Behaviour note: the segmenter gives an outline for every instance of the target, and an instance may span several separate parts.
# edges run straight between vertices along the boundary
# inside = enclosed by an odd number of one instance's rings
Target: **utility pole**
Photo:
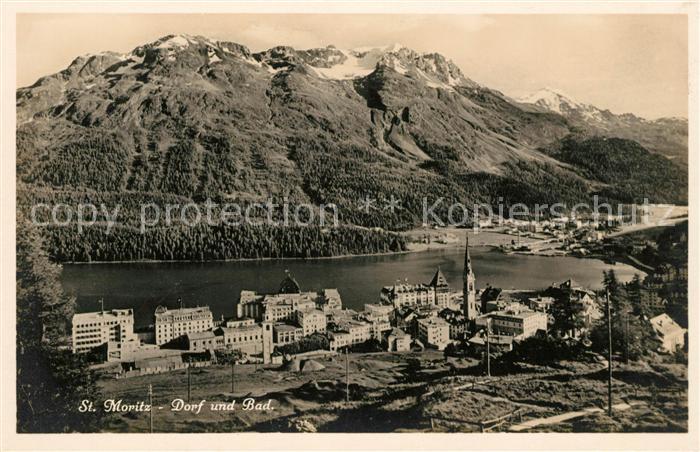
[[[490,330],[490,318],[487,318],[486,338],[487,358],[487,377],[491,377],[490,368],[490,336],[489,338]]]
[[[609,292],[606,288],[606,305],[608,328],[608,415],[612,418],[612,329],[611,308],[610,303]]]
[[[349,403],[349,398],[350,400],[349,393],[349,361],[348,350],[346,347],[345,351],[345,355],[346,361],[345,359],[346,369],[346,403]]]
[[[629,363],[629,312],[627,309],[625,312],[625,363]]]
[[[232,358],[231,363],[231,392],[233,393],[235,389],[234,381],[235,377],[235,358]]]
[[[149,427],[150,433],[153,433],[153,413],[154,409],[153,404],[153,397],[152,384],[149,384],[148,389],[149,404],[150,408],[149,415]]]
[[[188,363],[186,368],[187,374],[187,402],[190,403],[191,395],[191,380],[190,363]]]

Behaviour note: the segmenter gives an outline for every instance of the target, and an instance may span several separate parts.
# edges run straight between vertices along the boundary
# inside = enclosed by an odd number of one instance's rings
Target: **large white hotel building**
[[[169,310],[163,306],[157,306],[155,313],[155,334],[156,344],[160,345],[164,344],[189,333],[201,332],[213,329],[213,315],[208,306],[188,308],[184,308]]]
[[[134,318],[132,309],[114,309],[116,310],[74,314],[72,321],[72,348],[74,353],[81,353],[90,351],[96,347],[109,342],[125,343],[137,340],[136,336],[134,332]]]

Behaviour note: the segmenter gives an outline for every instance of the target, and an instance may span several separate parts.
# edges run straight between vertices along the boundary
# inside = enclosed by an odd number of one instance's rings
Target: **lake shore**
[[[304,257],[267,257],[205,260],[162,260],[152,259],[130,260],[98,261],[72,261],[60,262],[63,264],[82,265],[124,264],[135,263],[152,264],[169,263],[195,263],[218,262],[245,262],[279,260],[301,261],[312,260],[330,260],[360,257],[385,256],[390,256],[437,250],[443,250],[463,248],[466,244],[465,231],[470,235],[470,247],[495,247],[509,243],[515,238],[511,235],[489,231],[475,231],[456,228],[443,228],[438,230],[428,229],[416,229],[403,233],[409,240],[408,248],[402,251],[374,253],[350,254],[344,254],[332,256]],[[456,236],[456,241],[452,243],[440,243],[436,241],[429,243],[418,243],[410,241],[427,232],[436,240],[441,234],[451,234]],[[527,243],[533,239],[522,238],[521,243]]]

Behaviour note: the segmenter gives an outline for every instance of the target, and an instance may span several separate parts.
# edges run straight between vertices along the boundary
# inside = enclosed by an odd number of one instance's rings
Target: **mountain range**
[[[542,88],[536,92],[516,100],[522,104],[535,105],[547,111],[551,111],[562,115],[572,124],[591,133],[619,137],[637,141],[651,151],[656,152],[687,165],[688,159],[688,123],[686,118],[666,117],[653,120],[642,118],[631,113],[615,114],[608,110],[599,108],[576,100],[560,90],[549,88]]]
[[[645,120],[632,115],[618,115],[572,100],[551,89],[517,100],[469,79],[452,61],[437,53],[419,53],[400,45],[349,50],[330,47],[302,50],[281,46],[257,53],[240,44],[186,35],[169,35],[124,54],[108,52],[78,57],[65,69],[17,91],[17,176],[22,200],[111,199],[132,206],[145,200],[163,199],[253,202],[286,196],[291,202],[336,203],[345,224],[402,231],[420,224],[423,198],[463,202],[543,203],[588,201],[593,193],[615,202],[687,202],[687,121],[676,119]],[[356,207],[359,199],[387,199],[393,195],[401,201],[401,210],[364,212]]]

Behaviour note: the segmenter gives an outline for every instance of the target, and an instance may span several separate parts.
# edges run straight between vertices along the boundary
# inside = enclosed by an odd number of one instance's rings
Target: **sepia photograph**
[[[1,347],[13,357],[2,365],[15,410],[4,427],[25,439],[47,433],[70,439],[72,433],[157,434],[281,433],[389,434],[447,434],[448,438],[524,438],[514,434],[579,433],[632,434],[697,435],[696,341],[697,309],[689,300],[689,245],[698,240],[689,224],[697,119],[690,89],[697,95],[697,4],[679,3],[668,13],[556,13],[402,12],[388,4],[383,12],[337,13],[318,4],[314,10],[216,11],[19,11],[11,14],[14,49],[4,48],[3,64],[13,64],[2,132],[13,135],[2,161],[12,193],[2,193],[15,254],[8,292],[16,300],[3,322],[15,341]]]

